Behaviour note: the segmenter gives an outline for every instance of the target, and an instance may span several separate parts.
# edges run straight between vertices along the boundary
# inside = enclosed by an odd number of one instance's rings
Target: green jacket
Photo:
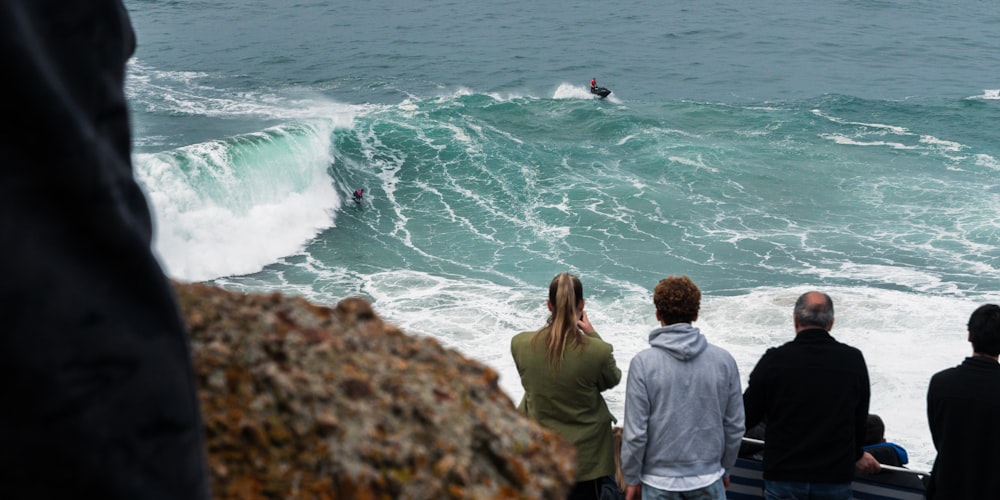
[[[518,408],[543,426],[558,433],[574,445],[577,451],[577,482],[615,474],[612,427],[615,420],[600,393],[617,385],[622,377],[612,353],[613,348],[595,333],[588,336],[588,341],[583,347],[567,348],[558,370],[554,372],[545,357],[545,342],[542,338],[532,347],[531,340],[536,331],[518,333],[511,341],[511,351],[525,392]]]

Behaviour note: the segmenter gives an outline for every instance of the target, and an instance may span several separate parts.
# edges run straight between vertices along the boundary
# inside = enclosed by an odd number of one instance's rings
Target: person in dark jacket
[[[869,473],[879,472],[878,462],[862,449],[869,406],[870,394],[868,371],[862,354],[858,349],[836,341],[829,332],[834,322],[833,300],[825,293],[808,292],[799,297],[794,307],[793,318],[796,334],[795,340],[766,351],[750,374],[744,400],[747,428],[752,428],[762,421],[766,422],[763,471],[766,498],[799,499],[812,498],[851,499],[851,484],[856,470]]]
[[[126,62],[135,49],[135,35],[122,1],[0,0],[0,54],[5,65],[5,98],[0,147],[0,312],[4,325],[0,334],[0,392],[5,396],[0,418],[0,470],[2,498],[201,499],[209,497],[203,433],[186,331],[173,291],[151,249],[152,225],[147,201],[132,175],[130,122],[124,90]]]
[[[931,435],[937,454],[931,472],[927,495],[929,499],[973,499],[1000,498],[1000,427],[996,422],[1000,412],[1000,365],[997,360],[1000,353],[1000,305],[986,304],[973,311],[968,323],[968,340],[972,345],[973,354],[957,366],[936,373],[930,380],[927,395],[927,414]]]
[[[885,437],[885,425],[881,417],[875,414],[868,414],[866,436],[864,450],[869,453],[882,465],[892,467],[884,467],[878,474],[867,474],[859,473],[855,478],[871,481],[877,483],[898,486],[921,492],[925,491],[924,475],[919,473],[912,473],[894,469],[893,467],[904,469],[908,461],[908,454],[903,447],[895,443],[887,441]]]
[[[901,467],[908,463],[908,455],[905,449],[901,446],[895,443],[887,441],[885,437],[885,424],[879,415],[873,414],[869,414],[867,419],[866,430],[866,436],[864,444],[864,450],[870,453],[880,464]]]

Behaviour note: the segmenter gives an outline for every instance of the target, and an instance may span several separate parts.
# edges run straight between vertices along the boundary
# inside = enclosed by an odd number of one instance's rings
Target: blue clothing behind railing
[[[906,450],[897,444],[889,442],[885,442],[864,446],[863,449],[871,454],[881,465],[902,466],[908,463],[908,456]]]

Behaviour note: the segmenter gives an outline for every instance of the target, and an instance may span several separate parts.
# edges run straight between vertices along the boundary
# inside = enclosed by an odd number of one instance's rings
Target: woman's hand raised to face
[[[596,331],[589,321],[586,311],[585,310],[581,312],[580,318],[577,323],[577,325],[585,334],[590,335]]]

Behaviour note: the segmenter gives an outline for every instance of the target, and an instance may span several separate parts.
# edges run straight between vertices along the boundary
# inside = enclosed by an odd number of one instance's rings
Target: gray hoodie
[[[626,484],[639,484],[643,474],[665,477],[685,477],[716,473],[721,467],[728,472],[735,463],[745,429],[741,387],[738,369],[734,358],[725,350],[709,343],[697,328],[687,323],[678,323],[653,330],[649,335],[650,347],[640,352],[631,360],[627,379],[621,459]]]

